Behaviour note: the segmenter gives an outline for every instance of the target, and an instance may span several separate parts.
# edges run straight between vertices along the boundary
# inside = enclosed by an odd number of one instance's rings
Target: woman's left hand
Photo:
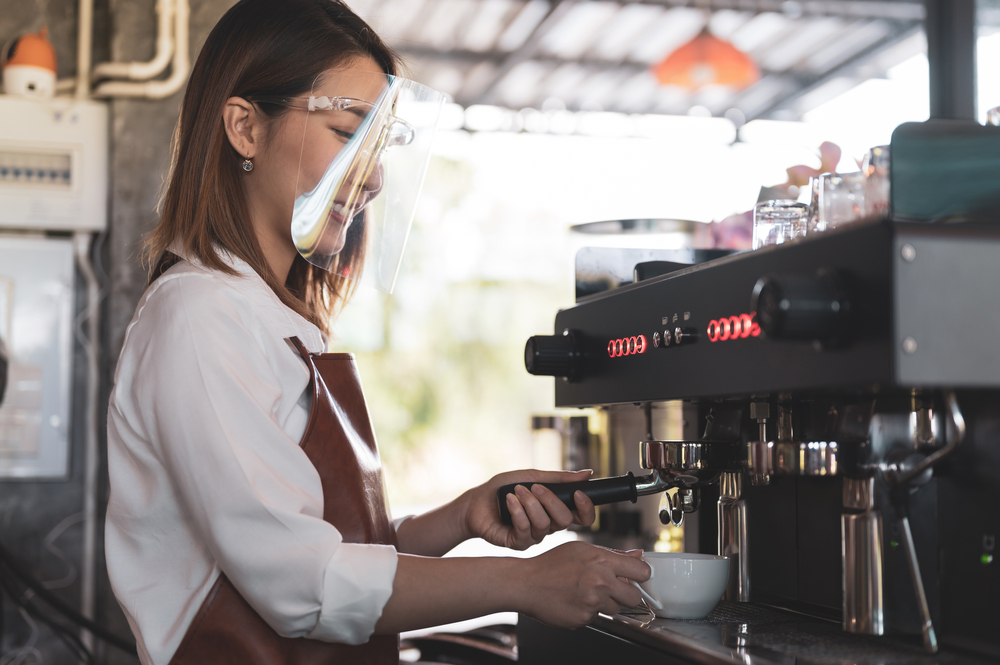
[[[493,544],[521,551],[541,541],[546,536],[574,524],[589,526],[595,521],[596,513],[593,503],[583,492],[577,491],[574,495],[575,510],[571,510],[551,491],[538,483],[573,482],[587,480],[592,474],[592,470],[574,471],[554,471],[522,470],[499,474],[486,483],[466,492],[468,500],[464,517],[465,527],[470,537],[480,537]],[[506,500],[512,519],[512,526],[501,524],[496,493],[500,487],[514,482],[524,483],[517,486],[512,501],[509,494]]]

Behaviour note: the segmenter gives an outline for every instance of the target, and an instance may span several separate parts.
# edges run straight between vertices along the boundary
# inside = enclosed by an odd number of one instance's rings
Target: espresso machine
[[[643,471],[554,489],[568,500],[580,488],[600,504],[657,501],[643,496],[671,492],[658,514],[664,524],[682,524],[696,535],[684,549],[729,556],[731,571],[725,598],[706,620],[687,623],[626,614],[604,618],[579,631],[560,631],[522,617],[518,629],[521,659],[528,663],[565,661],[606,662],[609,657],[641,657],[653,662],[837,663],[988,662],[1000,658],[1000,569],[995,543],[1000,532],[1000,356],[995,341],[1000,324],[1000,219],[995,212],[942,224],[896,218],[872,219],[790,243],[686,266],[663,261],[637,267],[636,283],[582,298],[556,315],[554,334],[531,337],[525,348],[526,367],[532,374],[555,376],[556,406],[633,409],[644,435],[628,444]],[[684,440],[657,433],[652,411],[674,403],[687,414]]]

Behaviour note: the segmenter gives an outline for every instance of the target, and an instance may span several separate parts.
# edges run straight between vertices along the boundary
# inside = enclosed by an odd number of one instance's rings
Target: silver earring
[[[249,172],[253,170],[253,164],[250,158],[249,153],[242,165],[243,171]]]

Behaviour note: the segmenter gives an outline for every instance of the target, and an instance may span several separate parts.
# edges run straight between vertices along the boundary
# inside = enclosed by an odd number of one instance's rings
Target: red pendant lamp
[[[730,43],[714,36],[706,29],[693,39],[675,50],[660,63],[652,68],[652,73],[662,85],[674,85],[694,90],[710,84],[730,86],[739,89],[744,89],[761,78],[758,67],[750,57]]]

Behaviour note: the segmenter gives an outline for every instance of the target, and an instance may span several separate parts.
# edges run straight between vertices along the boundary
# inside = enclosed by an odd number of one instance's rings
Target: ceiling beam
[[[642,4],[666,7],[688,7],[712,11],[727,10],[745,11],[754,13],[771,12],[781,13],[795,18],[802,17],[834,17],[900,20],[923,20],[925,15],[923,0],[709,0],[617,0],[619,5]],[[516,0],[524,4],[531,0]]]
[[[519,48],[505,56],[491,79],[472,103],[488,103],[491,99],[495,89],[505,76],[519,64],[534,59],[539,46],[542,40],[564,17],[577,3],[571,0],[551,0],[547,13]]]
[[[577,3],[571,0],[550,0],[548,11],[519,49],[512,52],[497,50],[477,51],[469,49],[440,49],[411,42],[397,45],[397,49],[404,55],[432,61],[450,62],[460,69],[468,70],[477,64],[490,63],[495,66],[490,79],[478,94],[465,98],[460,95],[455,101],[463,105],[495,103],[496,88],[510,71],[524,62],[532,61],[557,67],[572,64],[597,70],[618,70],[623,80],[649,69],[649,63],[625,59],[610,59],[592,55],[569,59],[542,52],[539,47],[545,37]],[[914,19],[902,20],[883,20],[890,28],[889,33],[827,71],[815,74],[795,68],[785,71],[762,70],[762,79],[781,80],[789,90],[764,103],[759,109],[745,109],[749,120],[768,116],[791,107],[802,98],[836,77],[851,76],[873,57],[922,29],[922,22]],[[871,11],[866,15],[884,15],[886,5],[919,7],[922,15],[923,4],[911,2],[861,2],[849,0],[834,2],[821,2],[808,1],[796,3],[801,11],[798,16],[815,15],[825,8],[823,15],[859,17],[865,7],[879,9],[882,13]],[[788,3],[774,0],[641,0],[618,0],[622,4],[640,4],[682,6],[714,9],[731,8],[746,11],[766,10],[772,5],[788,16]],[[750,88],[733,100],[733,106],[740,108],[740,97],[753,97],[754,88]]]
[[[895,26],[888,35],[826,72],[816,75],[795,69],[780,71],[761,69],[761,78],[778,77],[794,85],[794,92],[768,105],[759,111],[751,113],[754,118],[781,109],[786,102],[794,101],[836,76],[841,76],[874,54],[892,46],[920,30],[919,24],[908,23]],[[469,69],[482,62],[506,63],[510,53],[495,50],[479,51],[464,49],[439,50],[432,47],[410,43],[397,49],[403,55],[422,59],[449,62],[462,69]],[[620,70],[624,79],[649,69],[651,64],[643,62],[587,56],[571,59],[562,58],[552,54],[536,52],[532,57],[520,59],[513,65],[529,60],[557,67],[572,64],[599,70]],[[456,102],[465,105],[482,103],[487,96],[485,91],[473,99],[456,98]],[[502,76],[495,76],[490,88],[498,84]],[[739,107],[739,98],[735,98],[733,105]],[[752,92],[751,88],[744,94]]]
[[[467,49],[450,49],[446,51],[420,45],[410,44],[396,47],[397,51],[405,55],[423,59],[435,59],[470,67],[483,62],[504,62],[508,53],[494,50],[488,51],[475,51]],[[604,69],[621,69],[629,75],[649,69],[652,64],[633,60],[611,59],[589,56],[569,59],[546,53],[538,53],[521,61],[531,60],[537,62],[558,66],[568,64]],[[762,73],[778,73],[762,69]]]
[[[754,119],[765,118],[783,110],[791,110],[794,105],[804,97],[835,78],[855,75],[857,71],[880,53],[912,37],[923,30],[922,25],[907,25],[901,24],[893,27],[889,34],[827,71],[817,75],[808,77],[797,77],[798,88],[793,92],[778,99],[764,107],[747,114],[746,118],[747,122]],[[733,103],[739,106],[739,97]]]
[[[782,13],[792,18],[809,17],[880,18],[892,20],[924,20],[924,5],[922,1],[834,0],[640,0],[618,0],[623,4],[645,4],[669,7],[690,7],[715,11],[726,10],[747,11],[757,13],[769,12]]]

